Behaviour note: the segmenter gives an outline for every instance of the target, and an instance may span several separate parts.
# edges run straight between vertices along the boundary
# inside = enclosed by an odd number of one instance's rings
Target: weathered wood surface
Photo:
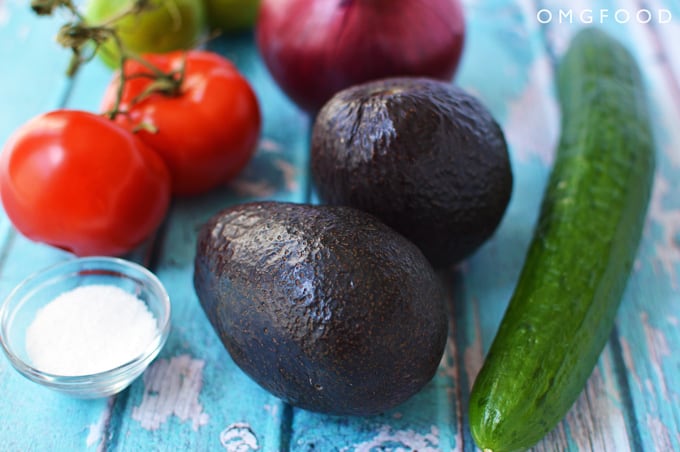
[[[559,131],[559,112],[554,90],[554,68],[575,30],[590,20],[618,37],[632,50],[644,72],[658,145],[656,182],[642,246],[610,340],[582,395],[564,420],[535,450],[659,451],[680,450],[680,104],[680,3],[674,0],[559,0],[466,0],[468,35],[463,63],[455,82],[479,96],[503,126],[510,146],[515,180],[513,197],[505,219],[493,238],[462,266],[442,273],[450,292],[451,332],[448,347],[436,378],[418,395],[389,413],[368,418],[329,417],[292,408],[264,392],[233,364],[199,307],[191,282],[195,235],[202,222],[222,207],[249,199],[309,200],[307,141],[309,122],[277,89],[257,56],[250,36],[217,39],[208,46],[233,59],[254,85],[264,111],[264,129],[258,154],[241,177],[233,183],[204,197],[174,200],[169,218],[157,236],[128,257],[148,265],[166,283],[173,303],[173,329],[166,348],[141,379],[115,398],[92,401],[72,400],[38,387],[15,373],[6,359],[0,357],[0,450],[187,450],[274,451],[475,450],[467,424],[467,402],[470,389],[512,292],[532,232]],[[63,75],[68,55],[53,42],[59,20],[36,18],[23,0],[0,0],[0,144],[20,124],[36,114],[58,107],[96,109],[111,72],[95,61],[70,82]],[[0,296],[4,297],[24,276],[70,255],[29,241],[15,232],[4,214],[0,211]],[[650,10],[654,16],[648,24],[638,23],[638,11]]]

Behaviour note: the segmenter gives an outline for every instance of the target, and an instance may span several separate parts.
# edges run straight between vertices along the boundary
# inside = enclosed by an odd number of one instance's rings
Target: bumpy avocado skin
[[[447,335],[447,317],[442,288],[431,266],[417,247],[372,216],[350,208],[266,202],[239,205],[217,213],[199,233],[195,263],[194,285],[204,311],[236,364],[264,388],[290,404],[313,411],[342,415],[367,415],[379,413],[396,406],[420,390],[433,376],[442,357]]]
[[[470,255],[493,234],[502,218],[510,199],[513,181],[507,146],[502,130],[489,112],[477,99],[451,84],[422,78],[392,78],[356,86],[340,92],[326,104],[315,119],[312,135],[312,173],[320,198],[330,204],[348,205],[372,213],[417,244],[436,268],[457,263]]]

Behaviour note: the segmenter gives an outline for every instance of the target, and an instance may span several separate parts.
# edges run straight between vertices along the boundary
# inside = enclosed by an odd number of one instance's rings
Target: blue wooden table
[[[158,359],[128,390],[106,400],[73,400],[37,386],[17,374],[4,357],[0,358],[0,451],[65,450],[393,451],[476,450],[468,430],[467,405],[470,390],[512,292],[534,224],[559,132],[559,110],[555,99],[554,68],[575,30],[590,22],[609,31],[627,45],[639,61],[649,93],[657,144],[657,175],[643,241],[611,338],[583,393],[564,420],[535,450],[680,451],[680,110],[680,3],[676,0],[466,0],[465,7],[468,29],[464,59],[455,82],[481,98],[505,129],[511,153],[516,185],[509,209],[496,235],[462,266],[441,274],[450,289],[452,310],[450,339],[437,376],[425,389],[400,407],[378,416],[363,418],[325,416],[290,407],[262,390],[234,365],[198,304],[191,281],[196,231],[218,209],[244,200],[269,199],[308,202],[308,119],[278,90],[257,55],[251,36],[221,37],[207,46],[231,58],[251,81],[263,107],[264,128],[258,154],[238,180],[207,195],[173,201],[169,218],[157,236],[127,257],[149,266],[165,283],[172,298],[173,322],[170,338]],[[72,81],[63,76],[69,56],[52,39],[61,21],[35,17],[24,0],[0,0],[0,144],[22,123],[34,115],[59,107],[95,110],[111,74],[100,62],[92,62]],[[0,297],[4,297],[26,275],[72,256],[21,237],[0,211]]]

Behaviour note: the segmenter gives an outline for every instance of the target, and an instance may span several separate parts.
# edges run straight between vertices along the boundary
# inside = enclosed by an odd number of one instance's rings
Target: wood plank
[[[626,424],[626,429],[619,432],[629,438],[631,448],[642,446],[651,450],[670,450],[679,448],[678,437],[672,433],[678,431],[677,395],[680,381],[673,377],[678,361],[672,358],[669,351],[680,346],[678,334],[673,319],[677,318],[678,294],[673,288],[673,278],[677,268],[677,244],[673,243],[673,231],[678,228],[677,212],[678,204],[667,205],[667,199],[678,199],[678,185],[666,182],[677,180],[677,165],[673,164],[674,153],[680,142],[676,124],[680,118],[674,96],[678,84],[675,74],[668,65],[671,58],[668,53],[676,41],[664,41],[674,34],[660,31],[667,28],[662,24],[640,24],[637,19],[624,23],[625,11],[633,17],[641,10],[647,8],[654,12],[665,5],[675,9],[670,3],[622,1],[599,2],[596,9],[590,2],[544,2],[552,9],[572,9],[575,13],[591,7],[595,12],[595,25],[604,29],[622,41],[638,59],[648,90],[648,94],[658,148],[657,177],[646,228],[636,264],[618,314],[616,332],[579,402],[567,417],[567,424],[571,425],[583,408],[583,399],[594,393],[598,370],[603,368],[605,359],[609,355],[615,370],[612,377],[620,381],[621,392],[614,399],[614,406],[620,406],[620,415],[616,410],[608,412],[610,417]],[[558,59],[566,49],[570,38],[577,29],[585,25],[576,20],[571,24],[550,24],[546,33],[551,51]],[[591,426],[576,435],[576,446],[593,445]],[[600,10],[608,12],[608,17],[600,21],[597,17]]]
[[[559,129],[556,102],[554,98],[554,74],[552,66],[554,55],[543,49],[536,49],[536,59],[526,66],[530,80],[519,97],[505,102],[510,106],[508,116],[502,119],[504,127],[516,161],[516,186],[513,201],[520,197],[523,211],[515,219],[512,204],[504,223],[523,228],[512,233],[502,245],[503,252],[510,243],[523,248],[527,245],[537,212],[544,180],[552,160],[552,153]],[[626,406],[623,401],[625,389],[620,386],[615,363],[621,359],[609,346],[605,351],[585,390],[564,421],[537,446],[536,450],[626,450],[636,437],[629,433]],[[503,311],[498,309],[489,311],[487,302],[498,298],[484,296],[476,296],[470,298],[477,306],[468,310],[474,314],[482,312],[481,320],[469,317],[463,323],[467,325],[478,323],[481,328],[467,342],[471,355],[468,361],[468,374],[474,376],[481,365],[481,349],[487,350]],[[522,253],[499,252],[497,256],[492,256],[477,269],[473,267],[485,259],[484,253],[470,260],[468,273],[465,278],[472,290],[478,291],[490,286],[483,275],[476,280],[475,271],[487,271],[489,267],[513,273],[512,268],[520,269],[523,259]],[[545,32],[563,52],[568,41],[563,34],[569,26],[559,30],[541,29],[535,14],[542,6],[522,1],[524,15],[534,22],[526,27],[529,32]],[[570,2],[568,6],[573,8],[593,6],[583,2]],[[498,260],[515,256],[516,262],[503,262]],[[523,168],[538,163],[544,167]],[[512,287],[514,283],[506,281],[505,288]],[[550,2],[551,7],[557,7],[556,2]],[[496,236],[503,234],[502,228]],[[504,240],[497,236],[496,241]],[[565,1],[562,6],[568,7]]]
[[[197,300],[192,281],[196,234],[203,223],[219,210],[235,203],[263,199],[303,202],[306,192],[306,153],[307,119],[279,92],[257,56],[251,35],[237,38],[221,38],[209,43],[209,48],[229,57],[252,83],[263,109],[263,135],[257,154],[241,176],[227,186],[198,197],[177,198],[174,202],[163,234],[160,238],[158,257],[151,266],[170,292],[173,308],[173,330],[159,358],[143,376],[113,406],[110,427],[103,436],[107,448],[134,450],[149,447],[171,448],[180,444],[191,450],[209,450],[222,446],[234,451],[238,445],[276,451],[285,440],[285,427],[289,410],[283,403],[259,387],[234,364],[211,327]],[[89,103],[86,92],[99,91],[93,85],[107,81],[106,73],[98,68],[96,77],[94,72],[87,73],[87,83],[79,83],[73,93],[79,96],[83,93],[83,106]]]
[[[507,107],[500,120],[512,151],[515,186],[511,204],[501,227],[487,248],[470,259],[463,275],[464,291],[467,295],[466,319],[460,323],[473,328],[462,345],[465,349],[465,374],[470,386],[482,364],[483,356],[489,347],[515,285],[534,226],[542,197],[542,193],[552,162],[559,132],[559,112],[555,96],[553,58],[544,48],[544,31],[536,17],[537,8],[534,2],[527,1],[514,4],[523,20],[505,32],[505,39],[498,39],[495,45],[501,48],[508,47],[504,42],[516,42],[516,47],[523,47],[531,57],[515,61],[515,69],[525,77],[523,83],[518,83],[519,91],[501,101]],[[605,450],[598,447],[604,444],[627,446],[624,418],[620,407],[610,403],[611,397],[620,397],[620,389],[609,365],[602,370],[596,370],[586,389],[564,421],[536,446],[536,450]],[[508,35],[513,32],[525,38],[523,42]],[[504,74],[509,70],[499,66]],[[521,51],[515,51],[515,55],[522,55]],[[500,61],[494,56],[491,61]]]
[[[0,144],[4,142],[17,127],[35,115],[59,106],[68,92],[70,82],[60,74],[66,67],[69,54],[57,46],[53,39],[60,22],[49,18],[39,18],[31,12],[26,2],[0,2],[0,58],[4,63],[0,76]],[[96,431],[100,416],[107,404],[107,400],[85,401],[71,399],[35,385],[14,371],[4,357],[0,362],[0,391],[3,395],[0,404],[0,436],[4,450],[48,450],[58,444],[62,449],[77,450],[94,445],[91,432]],[[67,258],[67,254],[49,247],[30,242],[15,232],[3,211],[0,215],[0,243],[2,247],[2,259],[0,263],[0,298],[4,299],[8,292],[26,276],[51,264]]]
[[[195,443],[197,448],[210,447],[221,443],[238,444],[240,434],[257,431],[255,438],[259,445],[277,449],[280,442],[281,420],[287,410],[281,403],[260,389],[234,366],[213,332],[198,305],[191,282],[195,235],[201,223],[222,207],[249,199],[276,199],[302,202],[306,192],[306,136],[307,120],[278,91],[255,55],[251,36],[237,40],[210,43],[209,48],[229,55],[253,83],[263,108],[264,124],[263,138],[257,154],[242,176],[227,187],[199,199],[178,199],[173,206],[156,271],[173,295],[174,321],[179,324],[160,358],[141,380],[136,381],[130,390],[81,412],[81,416],[62,419],[60,441],[78,448],[85,417],[92,428],[86,439],[87,446],[112,447],[145,447],[149,444],[160,444],[175,422],[184,423],[194,435],[178,429],[175,436],[179,443]],[[65,101],[65,107],[97,111],[100,98],[111,76],[110,70],[96,60],[83,69]],[[24,269],[19,256],[24,256],[24,263],[34,263],[39,248],[45,255],[37,261],[45,264],[58,257],[62,259],[69,256],[45,246],[33,244],[20,237],[7,248],[6,258],[14,269]],[[50,443],[19,432],[24,440],[39,448],[46,448]],[[9,288],[25,276],[23,272],[17,275],[4,272],[3,279]],[[181,380],[188,374],[192,374],[192,385],[167,386],[169,381]],[[198,400],[201,389],[209,394],[205,411]],[[147,253],[142,250],[131,253],[133,260],[143,261]],[[1,223],[8,238],[13,236],[7,220]],[[194,354],[192,342],[198,337],[202,346]],[[47,422],[44,415],[35,418]],[[29,388],[32,383],[19,381]],[[208,427],[214,434],[205,434]],[[16,393],[23,394],[27,388]]]
[[[495,236],[459,269],[445,272],[441,276],[451,292],[451,327],[449,345],[439,372],[431,384],[405,404],[383,415],[369,418],[335,418],[319,415],[302,410],[294,410],[292,444],[298,450],[367,450],[371,447],[402,447],[406,450],[474,450],[475,446],[469,432],[467,406],[471,385],[481,365],[484,352],[489,346],[513,288],[532,231],[540,200],[540,189],[544,184],[557,133],[557,111],[551,92],[551,67],[541,43],[542,35],[532,22],[528,2],[498,1],[466,1],[465,6],[468,29],[466,46],[461,68],[455,82],[485,103],[504,128],[510,147],[515,183],[513,196],[506,216]],[[535,127],[526,126],[528,116],[537,121]],[[489,62],[493,62],[493,70],[489,70]]]
[[[631,21],[628,32],[620,36],[633,50],[644,72],[657,141],[657,175],[644,239],[636,264],[636,277],[632,281],[618,317],[617,323],[620,334],[618,338],[623,357],[628,384],[640,441],[655,450],[680,450],[680,379],[677,374],[680,358],[672,352],[680,347],[680,333],[677,327],[680,302],[680,287],[677,282],[680,271],[680,244],[677,239],[680,229],[680,131],[677,126],[680,116],[680,84],[676,46],[678,36],[677,21],[680,17],[677,2],[644,2],[622,0],[621,6],[632,10],[643,8],[658,9],[666,7],[677,17],[669,24],[653,23],[644,25]]]

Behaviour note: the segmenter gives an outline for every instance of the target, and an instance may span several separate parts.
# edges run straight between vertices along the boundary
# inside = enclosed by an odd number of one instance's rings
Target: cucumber
[[[562,114],[562,129],[556,157],[544,195],[537,225],[514,293],[472,391],[469,404],[470,430],[480,449],[499,452],[525,449],[535,444],[563,418],[583,389],[609,337],[641,237],[653,180],[655,147],[640,72],[634,59],[622,45],[604,32],[590,28],[577,33],[558,69],[557,82]]]

